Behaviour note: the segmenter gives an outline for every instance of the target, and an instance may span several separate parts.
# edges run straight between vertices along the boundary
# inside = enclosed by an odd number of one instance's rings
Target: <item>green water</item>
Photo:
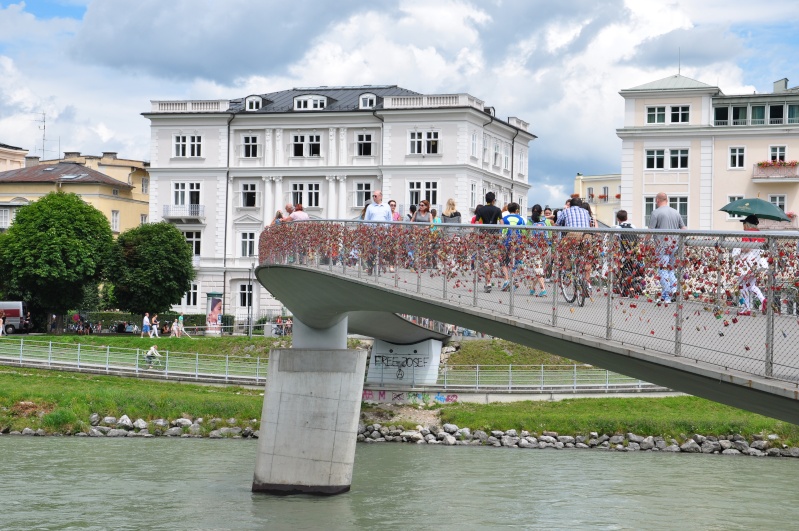
[[[439,529],[581,529],[628,530],[645,528],[721,530],[752,529],[794,529],[799,523],[799,459],[562,450],[517,450],[492,448],[424,446],[393,444],[358,445],[352,491],[335,497],[274,497],[250,493],[257,443],[248,440],[43,438],[0,436],[0,529],[84,530],[183,529],[199,530],[222,529]]]

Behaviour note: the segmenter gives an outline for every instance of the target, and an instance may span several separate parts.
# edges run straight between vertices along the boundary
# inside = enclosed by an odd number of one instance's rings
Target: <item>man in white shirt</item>
[[[372,194],[373,202],[367,206],[365,217],[364,216],[365,221],[392,221],[392,215],[390,207],[386,204],[382,203],[383,197],[382,191],[377,190]]]

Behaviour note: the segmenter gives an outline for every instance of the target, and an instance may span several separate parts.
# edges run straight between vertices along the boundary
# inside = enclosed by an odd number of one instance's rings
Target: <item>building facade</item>
[[[0,143],[0,172],[23,168],[25,165],[25,158],[28,152],[28,151],[21,148]]]
[[[673,207],[677,209],[690,229],[740,230],[740,219],[718,210],[731,201],[745,197],[758,197],[770,201],[787,212],[799,212],[799,124],[799,87],[788,88],[788,79],[776,81],[770,94],[725,95],[718,87],[677,75],[620,91],[625,101],[625,126],[616,132],[622,141],[620,208],[628,210],[635,225],[646,226],[654,206],[655,194],[666,191]],[[792,222],[761,222],[761,228],[789,229],[798,227],[795,217]]]
[[[5,230],[13,220],[18,209],[54,191],[61,191],[78,194],[85,201],[99,210],[106,216],[115,235],[148,221],[149,209],[149,179],[146,168],[148,163],[124,159],[117,159],[116,153],[105,153],[101,156],[82,156],[78,153],[67,152],[64,159],[40,161],[38,156],[28,156],[25,160],[25,167],[0,173],[0,230]]]
[[[615,213],[621,209],[621,174],[585,175],[577,172],[574,183],[574,193],[579,195],[582,199],[590,204],[594,217],[604,224],[611,226],[615,225]]]
[[[449,197],[454,199],[464,216],[482,201],[486,192],[495,191],[499,203],[515,200],[525,206],[528,189],[528,143],[536,137],[528,132],[528,124],[517,118],[499,119],[484,102],[468,94],[424,95],[395,86],[300,88],[230,100],[192,101],[153,101],[150,111],[142,114],[151,121],[151,220],[167,220],[180,227],[193,249],[199,276],[178,310],[194,313],[204,310],[208,293],[223,293],[225,313],[245,316],[251,303],[255,312],[279,308],[279,303],[251,281],[251,271],[256,263],[258,235],[286,203],[301,204],[312,218],[356,219],[375,190],[383,190],[384,201],[395,200],[401,213],[424,198],[440,210]]]

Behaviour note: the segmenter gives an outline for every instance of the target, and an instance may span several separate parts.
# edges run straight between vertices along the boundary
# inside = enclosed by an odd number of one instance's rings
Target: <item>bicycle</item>
[[[571,266],[568,270],[561,270],[559,281],[561,292],[567,303],[572,303],[576,300],[580,308],[584,306],[588,291],[588,286],[583,276],[582,268],[578,267],[577,260],[573,260]]]

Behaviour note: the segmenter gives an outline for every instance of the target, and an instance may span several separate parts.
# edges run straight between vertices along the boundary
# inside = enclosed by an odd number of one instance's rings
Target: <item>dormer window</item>
[[[376,104],[376,96],[373,94],[362,94],[359,99],[359,109],[373,109]]]
[[[246,99],[245,106],[246,111],[255,111],[260,109],[262,105],[262,98],[255,96],[251,96]]]
[[[308,95],[306,96],[296,97],[294,100],[294,110],[316,110],[322,109],[326,108],[327,98],[323,96]]]

